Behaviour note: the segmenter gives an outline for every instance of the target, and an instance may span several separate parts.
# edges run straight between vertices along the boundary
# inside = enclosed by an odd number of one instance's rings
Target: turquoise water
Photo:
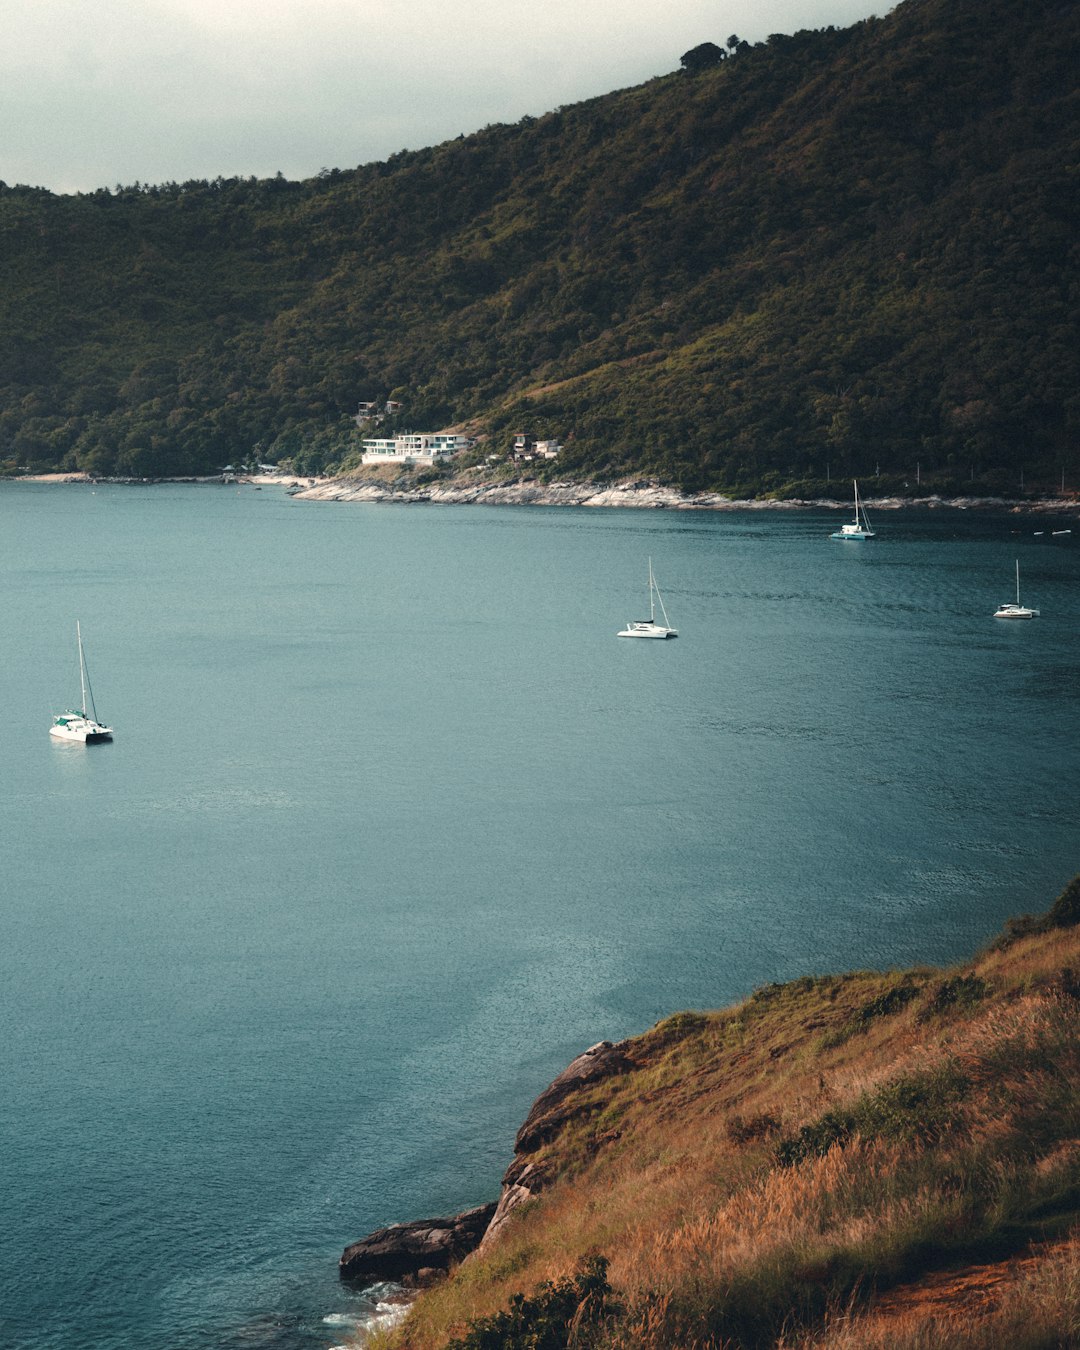
[[[494,1196],[518,1125],[537,1091],[586,1044],[635,1032],[680,1007],[720,1006],[762,983],[816,971],[960,958],[1018,911],[1044,906],[1079,867],[1080,536],[1033,535],[1077,522],[954,513],[882,515],[872,545],[829,541],[837,517],[810,513],[711,514],[302,503],[271,489],[169,486],[91,488],[1,484],[3,742],[0,933],[0,1233],[0,1330],[7,1350],[333,1346],[371,1306],[335,1280],[341,1246],[385,1222],[458,1209]],[[50,741],[50,716],[78,695],[74,622],[80,618],[99,714],[117,728],[113,745],[83,748]],[[669,643],[618,641],[614,633],[644,608],[649,554],[680,639]],[[1044,618],[1010,626],[989,617],[1011,595],[1018,556],[1025,598]]]

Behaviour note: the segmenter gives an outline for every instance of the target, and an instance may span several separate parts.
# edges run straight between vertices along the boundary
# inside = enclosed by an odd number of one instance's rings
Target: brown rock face
[[[483,1239],[485,1244],[493,1240],[512,1211],[539,1193],[545,1185],[549,1177],[542,1163],[530,1161],[527,1155],[534,1152],[557,1133],[560,1128],[583,1109],[568,1099],[582,1087],[611,1076],[629,1071],[634,1065],[625,1052],[625,1042],[616,1044],[604,1040],[589,1048],[562,1071],[536,1101],[515,1140],[515,1156],[503,1178],[503,1189],[497,1208]]]
[[[585,1109],[569,1100],[580,1088],[610,1076],[626,1072],[635,1066],[625,1052],[626,1042],[614,1044],[605,1040],[589,1048],[569,1064],[537,1099],[515,1140],[515,1156],[504,1177],[501,1200],[452,1217],[420,1220],[380,1229],[346,1248],[339,1263],[341,1278],[354,1282],[392,1280],[407,1284],[426,1283],[493,1237],[515,1207],[539,1193],[549,1178],[543,1164],[527,1157],[555,1135],[562,1126]]]
[[[423,1270],[429,1280],[435,1272],[447,1270],[478,1246],[496,1209],[493,1202],[451,1217],[420,1220],[380,1229],[346,1248],[338,1264],[341,1277],[352,1282],[373,1282],[381,1280],[408,1282],[417,1280]]]
[[[591,1047],[572,1061],[537,1099],[515,1138],[515,1154],[533,1152],[552,1137],[579,1110],[566,1102],[567,1098],[584,1086],[608,1077],[628,1071],[635,1066],[625,1053],[626,1042],[615,1044],[603,1040]]]

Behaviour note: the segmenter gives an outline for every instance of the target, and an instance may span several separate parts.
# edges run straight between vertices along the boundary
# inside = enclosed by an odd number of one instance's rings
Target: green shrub
[[[879,1138],[896,1142],[935,1143],[953,1128],[957,1120],[956,1106],[967,1091],[967,1080],[950,1065],[935,1070],[902,1075],[859,1097],[850,1108],[828,1111],[778,1144],[775,1154],[777,1164],[790,1167],[812,1156],[823,1156],[835,1145],[844,1145],[856,1134],[867,1140]]]
[[[1080,873],[1069,882],[1048,911],[1041,916],[1025,915],[1007,920],[1005,933],[994,945],[999,948],[1007,947],[1020,938],[1049,932],[1055,929],[1066,929],[1080,924]]]
[[[1077,874],[1067,885],[1051,907],[1046,917],[1048,928],[1070,928],[1080,923],[1080,874]]]
[[[877,1019],[894,1015],[907,1006],[921,992],[919,987],[906,978],[903,982],[885,991],[858,1008],[834,1031],[826,1036],[823,1043],[827,1048],[841,1044],[852,1036],[867,1031],[872,1023]]]
[[[921,1024],[952,1009],[962,1010],[970,1008],[986,997],[989,992],[989,986],[980,976],[972,975],[949,977],[937,985],[924,1007],[919,1011],[917,1019]]]
[[[607,1260],[601,1256],[595,1256],[583,1262],[572,1276],[545,1282],[530,1299],[520,1294],[512,1296],[508,1310],[469,1322],[465,1336],[451,1341],[446,1350],[568,1350],[589,1345],[595,1333],[614,1309],[609,1305],[611,1290],[607,1278]]]
[[[830,1111],[825,1113],[816,1120],[802,1127],[796,1135],[780,1142],[777,1147],[775,1155],[777,1163],[782,1166],[794,1166],[808,1157],[823,1156],[836,1144],[847,1144],[853,1132],[853,1116],[851,1112]]]

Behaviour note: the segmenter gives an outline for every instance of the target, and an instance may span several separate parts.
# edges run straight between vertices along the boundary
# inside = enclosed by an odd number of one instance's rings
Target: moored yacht
[[[1028,620],[1041,615],[1039,610],[1023,606],[1020,602],[1019,564],[1016,559],[1016,602],[1007,602],[1000,605],[992,616],[1001,619],[1021,619]]]
[[[853,480],[854,486],[854,493],[855,513],[854,520],[841,526],[840,530],[832,533],[830,537],[834,539],[851,540],[860,540],[874,538],[876,534],[871,528],[863,506],[860,501],[857,484],[857,480]]]
[[[654,576],[650,556],[649,561],[649,579],[650,619],[629,620],[626,627],[618,632],[617,636],[631,638],[666,639],[678,637],[678,631],[670,626],[662,598]],[[663,624],[656,623],[655,610],[658,602],[663,618]]]
[[[80,670],[80,680],[82,699],[81,711],[68,711],[55,716],[50,735],[57,739],[86,744],[111,741],[113,734],[112,728],[104,725],[98,720],[84,657],[80,626],[77,620],[77,640]]]

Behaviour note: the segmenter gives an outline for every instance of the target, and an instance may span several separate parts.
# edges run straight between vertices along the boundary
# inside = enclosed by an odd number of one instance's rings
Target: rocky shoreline
[[[408,1289],[421,1288],[445,1276],[450,1269],[474,1251],[494,1241],[510,1214],[521,1204],[539,1194],[550,1180],[542,1163],[533,1155],[583,1108],[569,1100],[582,1087],[628,1071],[636,1066],[627,1053],[629,1042],[599,1042],[570,1062],[537,1099],[515,1138],[513,1159],[503,1177],[500,1199],[453,1216],[418,1220],[382,1227],[346,1247],[338,1265],[342,1280],[363,1286],[391,1280]]]
[[[400,483],[344,478],[326,480],[293,493],[298,499],[318,501],[415,504],[510,505],[728,511],[793,510],[816,509],[851,510],[850,499],[735,499],[718,493],[684,494],[674,489],[652,484],[538,483],[461,482],[453,481],[411,487]],[[974,509],[1057,513],[1078,509],[1075,498],[1050,498],[1037,501],[989,497],[942,497],[934,495],[921,498],[880,497],[864,499],[871,510],[928,509]]]
[[[535,481],[510,483],[487,480],[462,479],[412,486],[400,478],[392,480],[346,477],[324,479],[309,475],[257,474],[228,479],[229,485],[279,486],[300,500],[371,503],[591,507],[735,512],[822,509],[851,511],[851,498],[773,499],[760,498],[738,499],[718,493],[684,494],[673,488],[638,481],[614,484],[588,482],[543,484]],[[1080,498],[1074,495],[1032,499],[973,496],[930,496],[913,498],[889,496],[863,498],[865,506],[874,511],[910,509],[948,509],[1063,514],[1080,510]],[[158,478],[92,478],[82,473],[24,475],[10,481],[44,483],[138,485],[170,483],[222,484],[221,476]]]
[[[164,477],[95,477],[83,472],[63,472],[61,473],[19,474],[2,481],[42,484],[139,486],[169,484],[278,486],[291,490],[309,489],[329,480],[310,475],[276,474],[233,474],[195,475]]]

